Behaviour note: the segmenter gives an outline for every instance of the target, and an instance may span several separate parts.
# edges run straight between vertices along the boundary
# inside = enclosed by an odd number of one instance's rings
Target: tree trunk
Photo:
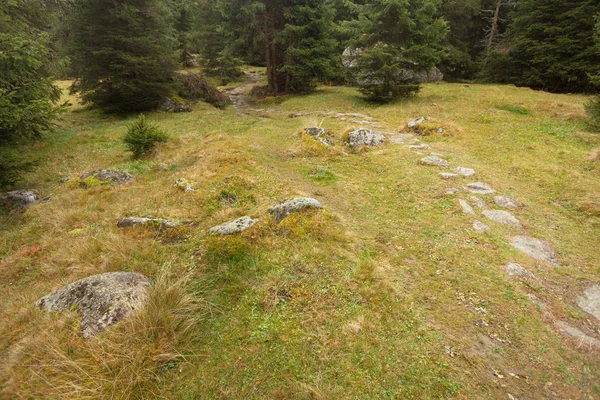
[[[501,7],[504,0],[497,0],[495,9],[492,20],[490,29],[489,34],[487,38],[486,48],[486,52],[489,53],[492,48],[493,44],[498,32],[499,18]]]

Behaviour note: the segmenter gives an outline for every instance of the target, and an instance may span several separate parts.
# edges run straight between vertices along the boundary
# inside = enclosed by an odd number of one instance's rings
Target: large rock
[[[448,161],[445,160],[437,156],[426,156],[419,161],[420,164],[424,165],[435,166],[444,167],[448,167],[449,165]]]
[[[519,229],[522,229],[523,227],[520,221],[515,217],[507,211],[499,210],[485,210],[481,212],[485,217],[493,221],[504,224],[507,224]]]
[[[476,182],[474,183],[470,183],[464,186],[465,189],[474,194],[490,194],[495,193],[495,190],[491,188],[488,184],[481,182]]]
[[[9,206],[16,207],[25,207],[25,208],[38,203],[39,202],[39,198],[34,192],[22,190],[17,190],[9,192],[0,193],[0,203],[5,204]]]
[[[160,229],[164,229],[173,228],[184,225],[190,225],[190,223],[184,223],[176,221],[155,218],[133,217],[127,217],[125,218],[120,218],[117,223],[117,226],[122,228],[127,227],[131,227],[137,225],[147,226]]]
[[[218,235],[222,236],[229,235],[242,232],[259,222],[259,219],[253,219],[247,216],[242,217],[214,227],[209,230],[209,234],[214,235]]]
[[[364,128],[359,128],[350,132],[348,140],[350,147],[371,146],[382,146],[385,142],[385,136],[370,129]]]
[[[83,337],[88,338],[93,337],[115,323],[130,316],[142,307],[146,299],[151,282],[148,278],[139,273],[121,272],[111,272],[92,276],[75,282],[61,288],[43,297],[37,301],[36,305],[45,311],[52,312],[71,310],[76,310],[81,316],[81,330]]]
[[[312,198],[296,198],[288,200],[279,203],[273,206],[268,209],[269,212],[278,224],[280,222],[290,214],[294,212],[300,211],[304,209],[311,208],[321,209],[322,207],[321,203],[317,200]]]
[[[538,260],[545,261],[558,267],[558,260],[550,245],[546,242],[539,239],[526,236],[516,236],[511,239],[511,246],[523,252],[533,258]]]
[[[93,178],[101,182],[106,183],[118,184],[125,183],[131,181],[135,179],[132,175],[124,171],[119,171],[111,170],[101,169],[88,172],[80,176],[81,183],[85,184],[87,178]]]
[[[595,285],[585,290],[583,296],[577,297],[577,303],[580,308],[584,311],[592,315],[600,321],[600,285]]]
[[[330,139],[330,134],[324,128],[318,127],[308,127],[310,128],[305,128],[305,132],[316,140],[327,146],[333,146],[334,142]]]

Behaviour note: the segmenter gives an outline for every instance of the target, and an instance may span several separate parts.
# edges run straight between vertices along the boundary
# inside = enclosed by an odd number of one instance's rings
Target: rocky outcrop
[[[124,171],[108,170],[104,169],[100,169],[85,173],[79,177],[81,183],[84,184],[90,183],[86,180],[92,179],[96,180],[102,183],[120,184],[132,181],[135,179],[132,175]]]
[[[269,208],[268,210],[271,215],[275,220],[278,223],[285,219],[289,214],[303,210],[311,208],[322,209],[321,203],[317,200],[313,198],[293,198],[295,199],[286,200],[275,205]]]
[[[370,129],[363,128],[359,128],[354,130],[349,133],[348,142],[350,147],[371,146],[382,146],[385,142],[385,136]]]
[[[81,330],[83,337],[88,338],[95,336],[117,322],[130,316],[144,305],[151,283],[147,277],[139,273],[121,272],[110,272],[88,277],[65,286],[39,299],[36,304],[40,308],[49,312],[54,312],[70,310],[76,310],[81,316]]]
[[[214,227],[209,230],[209,234],[213,235],[217,235],[224,236],[242,232],[259,222],[259,219],[253,219],[248,216],[243,217],[239,218]]]
[[[330,135],[324,128],[318,127],[310,127],[304,129],[306,133],[312,137],[316,140],[327,146],[333,146],[334,142],[331,140]]]
[[[32,205],[36,204],[40,201],[38,197],[34,192],[31,191],[19,190],[8,192],[0,193],[0,204],[6,205],[10,207],[21,207],[26,208]]]

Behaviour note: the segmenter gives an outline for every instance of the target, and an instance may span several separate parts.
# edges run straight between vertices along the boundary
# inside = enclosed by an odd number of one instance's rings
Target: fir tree
[[[169,94],[173,83],[172,75],[176,67],[175,41],[169,10],[160,0],[82,0],[75,5],[72,29],[74,39],[72,53],[74,70],[77,76],[77,80],[72,90],[81,92],[84,101],[91,102],[108,111],[141,111],[155,108],[163,97]]]

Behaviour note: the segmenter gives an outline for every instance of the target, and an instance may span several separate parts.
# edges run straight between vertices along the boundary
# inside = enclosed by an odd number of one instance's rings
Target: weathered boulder
[[[473,209],[467,201],[463,199],[459,199],[458,201],[461,208],[464,214],[465,213],[475,215],[475,211]]]
[[[495,196],[493,199],[496,205],[506,208],[517,208],[520,206],[519,205],[516,200],[513,199],[509,197],[503,196]]]
[[[83,337],[88,338],[95,336],[113,324],[130,316],[144,305],[151,283],[147,277],[139,273],[121,272],[110,272],[93,276],[74,282],[55,291],[43,297],[37,301],[36,305],[45,311],[52,312],[71,310],[76,310],[81,316],[81,330]]]
[[[445,160],[437,156],[427,156],[419,160],[419,163],[423,165],[435,166],[444,167],[448,167],[449,165],[448,161]]]
[[[242,232],[259,222],[259,219],[253,219],[248,216],[242,217],[211,228],[208,233],[212,235],[217,235],[224,236]]]
[[[327,131],[326,129],[319,127],[308,127],[310,128],[305,128],[305,132],[316,140],[327,146],[333,146],[334,142],[330,139],[330,135]]]
[[[458,167],[453,170],[458,174],[463,176],[464,177],[469,177],[475,175],[476,171],[474,169],[462,167]]]
[[[490,227],[482,222],[478,220],[475,220],[473,223],[473,228],[476,232],[480,233],[484,233],[485,232],[490,231]]]
[[[349,142],[350,147],[371,146],[382,146],[385,142],[385,136],[370,129],[364,128],[358,128],[349,133],[348,144]]]
[[[546,242],[539,239],[526,236],[516,236],[511,239],[511,246],[523,252],[533,258],[538,260],[545,261],[558,267],[558,260],[550,245]]]
[[[600,321],[600,285],[595,285],[585,290],[583,296],[579,296],[577,299],[577,305],[584,311],[592,315]]]
[[[504,224],[507,224],[519,229],[522,229],[523,227],[520,221],[515,217],[507,211],[499,210],[484,210],[482,213],[485,217],[493,221]]]
[[[31,191],[19,190],[8,192],[0,193],[0,203],[8,206],[17,207],[23,207],[25,208],[38,203],[39,199],[35,193]]]
[[[312,198],[294,198],[276,204],[268,209],[269,212],[278,224],[280,222],[284,219],[291,213],[300,211],[308,208],[312,208],[321,209],[322,207],[321,203],[317,200]]]
[[[92,178],[104,183],[120,184],[125,183],[131,181],[135,179],[132,175],[124,171],[118,171],[112,170],[100,169],[85,173],[80,176],[80,182],[86,185],[86,179]]]
[[[515,262],[509,262],[504,266],[505,270],[509,276],[527,278],[538,280],[538,278],[532,273],[527,270],[519,264]]]
[[[490,194],[495,193],[495,190],[491,188],[488,184],[480,182],[476,182],[474,183],[470,183],[464,186],[465,189],[474,194]]]
[[[174,186],[179,189],[185,192],[194,192],[194,190],[191,184],[187,180],[183,178],[178,178],[180,179],[177,179]]]
[[[185,223],[174,221],[162,219],[155,218],[133,217],[127,217],[125,218],[120,218],[117,223],[117,226],[122,228],[127,227],[131,227],[136,225],[140,225],[147,226],[159,229],[164,229],[173,228],[184,225],[190,225],[189,223]]]

